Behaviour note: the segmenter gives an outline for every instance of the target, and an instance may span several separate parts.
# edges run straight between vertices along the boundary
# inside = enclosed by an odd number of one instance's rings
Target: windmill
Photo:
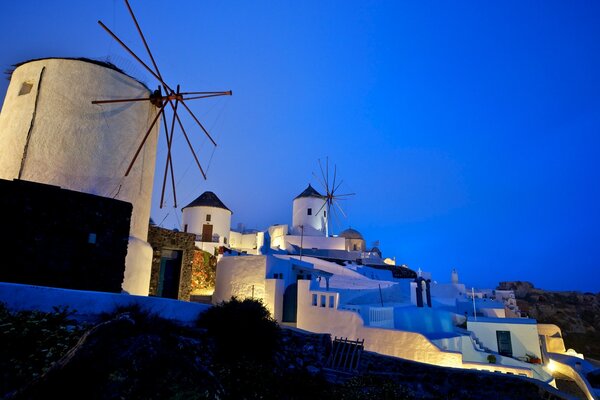
[[[321,173],[321,179],[313,172],[313,175],[325,189],[324,203],[315,215],[318,215],[324,207],[326,207],[325,220],[325,229],[326,237],[329,237],[329,219],[332,214],[339,223],[339,218],[337,214],[338,210],[345,219],[346,215],[343,210],[338,201],[347,199],[350,196],[356,195],[353,193],[338,194],[338,190],[343,182],[343,179],[336,183],[337,177],[337,165],[334,165],[333,178],[334,179],[330,180],[329,173],[329,169],[328,156],[326,159],[326,165],[324,171],[320,158],[318,161]]]
[[[159,109],[143,138],[125,172],[124,176],[128,176],[150,134],[158,120],[162,115],[167,147],[167,154],[161,193],[160,208],[164,206],[164,197],[167,177],[169,173],[172,187],[175,209],[177,205],[174,172],[171,151],[176,121],[185,139],[202,176],[206,179],[206,174],[199,161],[189,137],[178,114],[178,108],[180,104],[192,118],[213,145],[218,145],[208,131],[195,115],[186,102],[193,100],[222,96],[231,96],[233,91],[200,91],[182,92],[178,84],[175,89],[166,83],[162,76],[138,22],[128,0],[124,0],[126,6],[147,52],[153,67],[153,69],[139,57],[102,22],[98,21],[99,25],[116,41],[157,80],[159,84],[157,88],[149,97],[139,98],[94,100],[91,104],[107,104],[148,101]],[[166,113],[168,109],[172,110],[170,129],[168,127]]]

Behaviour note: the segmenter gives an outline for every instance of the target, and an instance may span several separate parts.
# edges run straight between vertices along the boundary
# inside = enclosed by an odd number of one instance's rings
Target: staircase
[[[471,333],[470,336],[475,347],[478,351],[486,352],[490,353],[491,351],[489,348],[485,347],[475,335]]]

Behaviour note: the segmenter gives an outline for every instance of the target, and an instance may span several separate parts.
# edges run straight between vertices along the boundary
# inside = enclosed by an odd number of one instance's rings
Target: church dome
[[[353,239],[364,240],[364,239],[361,233],[351,228],[348,228],[340,233],[338,236],[343,237],[347,239]]]

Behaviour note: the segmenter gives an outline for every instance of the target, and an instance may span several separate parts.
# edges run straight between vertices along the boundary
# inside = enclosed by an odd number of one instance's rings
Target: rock
[[[306,368],[306,370],[309,374],[314,376],[318,374],[320,371],[320,369],[312,365],[308,365]]]

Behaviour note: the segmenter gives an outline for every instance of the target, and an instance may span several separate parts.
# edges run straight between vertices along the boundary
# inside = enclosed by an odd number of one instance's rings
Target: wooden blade
[[[160,72],[153,56],[150,50],[146,40],[144,36],[136,18],[128,1],[129,0],[125,0],[125,3],[128,9],[136,27],[145,47],[151,60],[157,74],[161,81],[162,81],[162,76]]]
[[[328,189],[328,194],[330,193],[329,186],[329,179],[328,162],[328,155],[326,158],[326,179],[327,177],[326,181]]]
[[[326,206],[327,202],[328,201],[324,201],[323,205],[321,207],[315,214],[316,215],[318,215],[321,211]],[[328,217],[329,216],[325,217],[328,218]]]
[[[337,165],[334,165],[334,175],[333,180],[332,187],[335,191],[336,184],[335,186],[336,179],[337,167]],[[333,190],[332,193],[333,195]]]
[[[167,144],[167,148],[168,148],[166,161],[165,166],[164,175],[161,192],[161,197],[159,205],[159,208],[163,209],[164,201],[164,196],[166,184],[167,173],[169,168],[170,154],[170,140],[168,127],[166,117],[163,111],[162,116],[165,133]]]
[[[346,215],[340,205],[336,202],[332,203],[338,208],[344,217],[345,218],[347,218]]]
[[[318,178],[316,174],[314,172],[312,173],[315,178],[316,180],[317,178],[317,182],[321,184],[326,191],[326,187],[325,184],[319,179],[321,178]]]
[[[196,122],[201,128],[207,136],[210,139],[214,146],[217,146],[216,142],[214,140],[195,115],[194,114],[189,108],[186,104],[182,99],[181,103]]]
[[[336,190],[337,192],[337,190],[341,185],[343,182],[343,180],[341,180],[337,186],[338,187],[335,187],[333,188],[333,192],[334,194]]]
[[[230,95],[226,93],[219,93],[217,94],[211,94],[198,96],[190,97],[185,98],[185,100],[191,100],[207,98],[214,97]]]
[[[98,21],[102,28],[106,30],[109,34],[114,39],[128,52],[149,72],[165,87],[172,91],[168,85],[164,82],[160,76],[156,73],[145,63],[123,42],[107,27],[100,21]]]
[[[176,209],[177,204],[175,184],[174,173],[173,163],[173,159],[171,155],[171,149],[173,138],[175,126],[175,121],[177,110],[178,102],[176,99],[175,104],[173,111],[173,115],[171,123],[171,130],[170,135],[171,133],[168,151],[169,156],[171,165],[171,178],[172,188],[174,196],[174,206]],[[179,92],[179,84],[177,89]]]
[[[329,192],[329,189],[327,185],[327,182],[324,171],[322,167],[322,164],[320,159],[318,159],[319,166],[322,174],[323,179],[323,183],[324,181],[325,183],[324,187],[325,186],[326,193],[328,196]]]
[[[185,95],[209,95],[213,94],[226,95],[232,95],[232,91],[231,90],[229,91],[214,91],[194,92],[184,92],[178,94]]]
[[[334,218],[336,223],[337,221],[338,227],[339,227],[343,226],[342,225],[340,220],[334,207],[333,212],[333,216],[332,221]],[[334,229],[330,229],[331,233],[333,230]]]
[[[206,175],[200,164],[192,145],[184,128],[177,113],[174,113],[175,116],[182,131],[190,149],[195,160],[205,180],[206,180]]]
[[[161,115],[164,111],[164,110],[166,103],[165,104],[164,102],[159,111],[153,120],[143,139],[126,171],[125,176],[129,176],[128,175],[132,168],[144,144],[157,121]]]
[[[356,194],[357,193],[348,193],[346,194],[341,194],[337,195],[337,194],[333,197],[336,198],[347,196],[352,196]]]
[[[153,99],[149,98],[140,98],[122,99],[102,100],[97,100],[90,102],[93,104],[98,104],[117,103],[130,102],[149,101]]]

